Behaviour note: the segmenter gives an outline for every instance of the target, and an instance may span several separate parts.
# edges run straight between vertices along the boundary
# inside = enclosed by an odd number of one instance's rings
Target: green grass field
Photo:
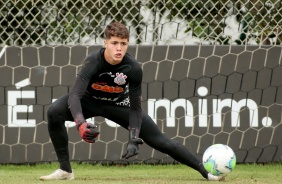
[[[178,184],[191,183],[196,184],[219,183],[217,182],[209,182],[202,178],[200,174],[190,168],[183,165],[140,165],[118,166],[108,166],[84,164],[73,163],[73,167],[76,179],[71,181],[40,181],[38,176],[49,174],[58,168],[58,164],[54,163],[50,164],[22,165],[0,165],[0,184],[33,184],[31,183],[61,184],[67,183],[68,184],[87,184],[93,183],[98,184],[102,183],[111,184],[149,184],[153,183],[166,184]],[[244,184],[249,183],[263,184],[267,183],[272,184],[281,183],[282,178],[281,174],[282,164],[269,164],[265,165],[249,164],[242,164],[236,166],[235,170],[220,183],[236,184],[240,183]]]

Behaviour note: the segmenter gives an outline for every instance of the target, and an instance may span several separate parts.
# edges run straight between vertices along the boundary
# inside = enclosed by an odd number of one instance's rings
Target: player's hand
[[[135,135],[139,134],[139,130],[134,128],[135,129],[131,129],[129,133],[129,141],[128,141],[126,153],[122,155],[122,159],[123,158],[127,159],[131,157],[139,154],[139,144],[143,144],[143,140],[137,136]]]
[[[80,135],[82,139],[86,142],[91,143],[95,143],[97,136],[101,133],[97,131],[96,130],[96,126],[90,123],[85,122],[81,123],[77,123],[76,121],[76,125]]]

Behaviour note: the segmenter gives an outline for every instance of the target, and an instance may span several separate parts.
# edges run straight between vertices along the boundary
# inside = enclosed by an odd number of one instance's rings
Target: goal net
[[[46,113],[49,105],[61,96],[69,92],[82,61],[88,54],[102,47],[104,26],[114,20],[123,21],[130,30],[130,46],[128,51],[140,64],[144,72],[142,87],[142,107],[151,117],[162,131],[170,137],[186,146],[200,158],[207,147],[216,143],[228,144],[235,152],[239,163],[261,163],[281,161],[282,147],[282,124],[281,119],[282,97],[281,12],[281,1],[216,1],[212,0],[204,1],[133,1],[129,0],[117,1],[109,0],[105,1],[71,0],[60,2],[51,0],[43,1],[11,1],[0,2],[1,15],[0,13],[0,55],[0,163],[28,163],[49,162],[57,159],[48,134]],[[145,163],[175,163],[172,158],[151,148],[145,144],[141,146],[139,155],[129,160],[120,159],[125,151],[128,139],[128,132],[111,121],[100,117],[93,117],[88,120],[96,124],[101,134],[95,144],[88,144],[82,141],[73,122],[65,122],[69,136],[69,145],[71,160],[76,161],[116,163],[140,162]]]
[[[216,143],[223,143],[232,147],[236,153],[238,162],[267,162],[280,161],[281,149],[281,97],[282,93],[281,82],[281,46],[272,47],[248,46],[244,47],[228,46],[184,46],[131,46],[129,51],[140,63],[144,71],[143,84],[142,107],[154,120],[162,131],[172,138],[187,146],[191,151],[200,156],[209,145]],[[0,68],[1,98],[0,104],[1,156],[0,161],[4,163],[15,162],[32,162],[51,161],[56,159],[47,131],[46,111],[51,103],[61,96],[69,92],[76,73],[79,69],[82,60],[86,55],[101,46],[45,46],[41,47],[13,47],[1,48],[5,51],[0,60],[1,64]],[[88,120],[95,122],[101,134],[98,141],[94,144],[87,144],[81,140],[73,122],[65,122],[68,128],[71,159],[76,160],[83,160],[117,162],[125,162],[120,158],[125,149],[128,138],[127,131],[119,127],[114,122],[98,117]],[[170,158],[143,145],[139,156],[133,160],[148,162],[174,162]]]

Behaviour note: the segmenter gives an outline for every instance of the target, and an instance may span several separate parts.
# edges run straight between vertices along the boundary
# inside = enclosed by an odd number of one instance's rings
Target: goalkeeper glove
[[[97,136],[101,133],[97,131],[96,130],[96,126],[90,123],[85,122],[81,123],[80,123],[76,121],[76,126],[82,139],[86,142],[91,143],[95,143]]]
[[[121,157],[127,159],[133,156],[138,155],[139,151],[139,144],[143,144],[143,141],[140,137],[139,139],[139,129],[137,128],[131,128],[129,131],[129,140],[127,145],[127,149],[126,153]]]

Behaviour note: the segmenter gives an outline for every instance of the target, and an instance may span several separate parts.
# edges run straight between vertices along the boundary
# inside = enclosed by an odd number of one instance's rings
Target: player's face
[[[127,51],[128,47],[128,39],[124,38],[116,37],[111,37],[110,39],[106,39],[104,42],[105,51],[104,55],[107,62],[113,65],[119,64],[122,60],[124,56]]]

